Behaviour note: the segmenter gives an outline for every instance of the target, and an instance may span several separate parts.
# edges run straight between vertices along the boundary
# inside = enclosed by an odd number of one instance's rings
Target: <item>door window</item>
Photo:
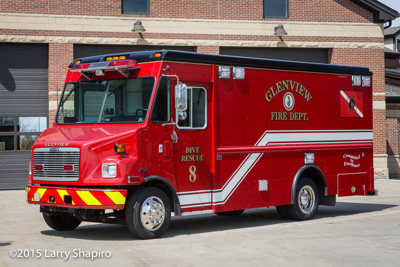
[[[187,115],[186,119],[180,121],[177,114],[176,120],[178,121],[178,128],[183,129],[205,129],[207,125],[207,94],[206,90],[204,88],[194,87],[188,87],[188,107],[186,111]]]

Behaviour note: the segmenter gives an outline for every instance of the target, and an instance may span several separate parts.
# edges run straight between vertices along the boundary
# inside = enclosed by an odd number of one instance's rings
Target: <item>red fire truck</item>
[[[319,205],[335,205],[337,196],[374,194],[372,110],[372,73],[367,68],[238,57],[172,51],[152,51],[106,55],[76,59],[70,64],[63,93],[53,127],[45,130],[33,146],[27,190],[27,202],[39,205],[45,221],[51,228],[58,230],[73,230],[83,221],[114,223],[125,223],[133,234],[140,238],[153,238],[161,236],[168,228],[172,211],[175,216],[210,212],[222,215],[239,215],[246,209],[275,206],[279,215],[285,219],[306,220],[313,218]]]

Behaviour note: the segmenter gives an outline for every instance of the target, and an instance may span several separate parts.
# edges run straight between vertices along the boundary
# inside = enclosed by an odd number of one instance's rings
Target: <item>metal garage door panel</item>
[[[233,55],[247,57],[266,58],[271,59],[275,59],[296,61],[300,61],[318,63],[329,63],[328,57],[328,53],[329,49],[323,49],[315,48],[317,49],[309,48],[252,48],[230,47],[220,47],[220,55]]]
[[[26,186],[28,173],[29,160],[31,156],[31,152],[20,151],[15,152],[9,152],[7,156],[3,155],[0,155],[0,189],[22,189]]]
[[[48,117],[48,45],[28,44],[0,43],[0,82],[0,117]],[[31,155],[31,151],[18,151],[11,150],[7,151],[0,151],[0,189],[23,189],[26,184],[28,173],[28,165]],[[15,132],[3,133],[3,135],[15,135]]]
[[[47,116],[48,112],[48,49],[47,45],[6,44],[0,44],[0,75],[0,116],[12,115]]]
[[[143,51],[160,50],[164,49],[165,50],[179,50],[184,51],[195,52],[197,47],[187,46],[159,46],[145,45],[147,46],[141,45],[84,45],[74,45],[74,58],[79,58],[100,55],[127,52]]]

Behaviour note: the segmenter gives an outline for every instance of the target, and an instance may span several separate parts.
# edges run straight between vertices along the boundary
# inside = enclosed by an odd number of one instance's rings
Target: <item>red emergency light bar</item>
[[[135,69],[140,67],[136,65],[138,63],[134,60],[121,60],[119,61],[114,61],[108,62],[110,61],[104,62],[88,63],[76,64],[71,68],[71,72],[79,72],[83,71],[88,72],[94,72],[97,70],[116,70],[115,66],[116,67],[123,68]]]
[[[139,69],[140,67],[138,66],[136,61],[134,60],[128,59],[130,60],[126,60],[108,61],[104,62],[86,63],[76,64],[69,70],[72,72],[79,72],[89,78],[87,74],[96,72],[96,70],[111,71],[117,71],[119,72],[126,77],[127,77],[135,70]]]

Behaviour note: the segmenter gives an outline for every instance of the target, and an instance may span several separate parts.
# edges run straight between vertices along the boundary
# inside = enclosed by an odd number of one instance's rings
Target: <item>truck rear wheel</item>
[[[55,230],[60,231],[66,231],[73,230],[78,227],[81,223],[81,221],[80,221],[73,216],[69,214],[64,213],[66,214],[61,213],[57,214],[47,213],[43,213],[43,217],[48,226]]]
[[[309,178],[302,178],[299,182],[297,186],[295,195],[294,204],[288,206],[289,216],[296,220],[308,220],[312,218],[318,210],[319,202],[319,194],[318,189],[314,181]]]
[[[129,231],[139,238],[146,239],[156,238],[165,233],[169,226],[171,214],[171,208],[169,200],[166,194],[160,189],[153,187],[145,187],[133,193],[126,205],[126,221]]]

